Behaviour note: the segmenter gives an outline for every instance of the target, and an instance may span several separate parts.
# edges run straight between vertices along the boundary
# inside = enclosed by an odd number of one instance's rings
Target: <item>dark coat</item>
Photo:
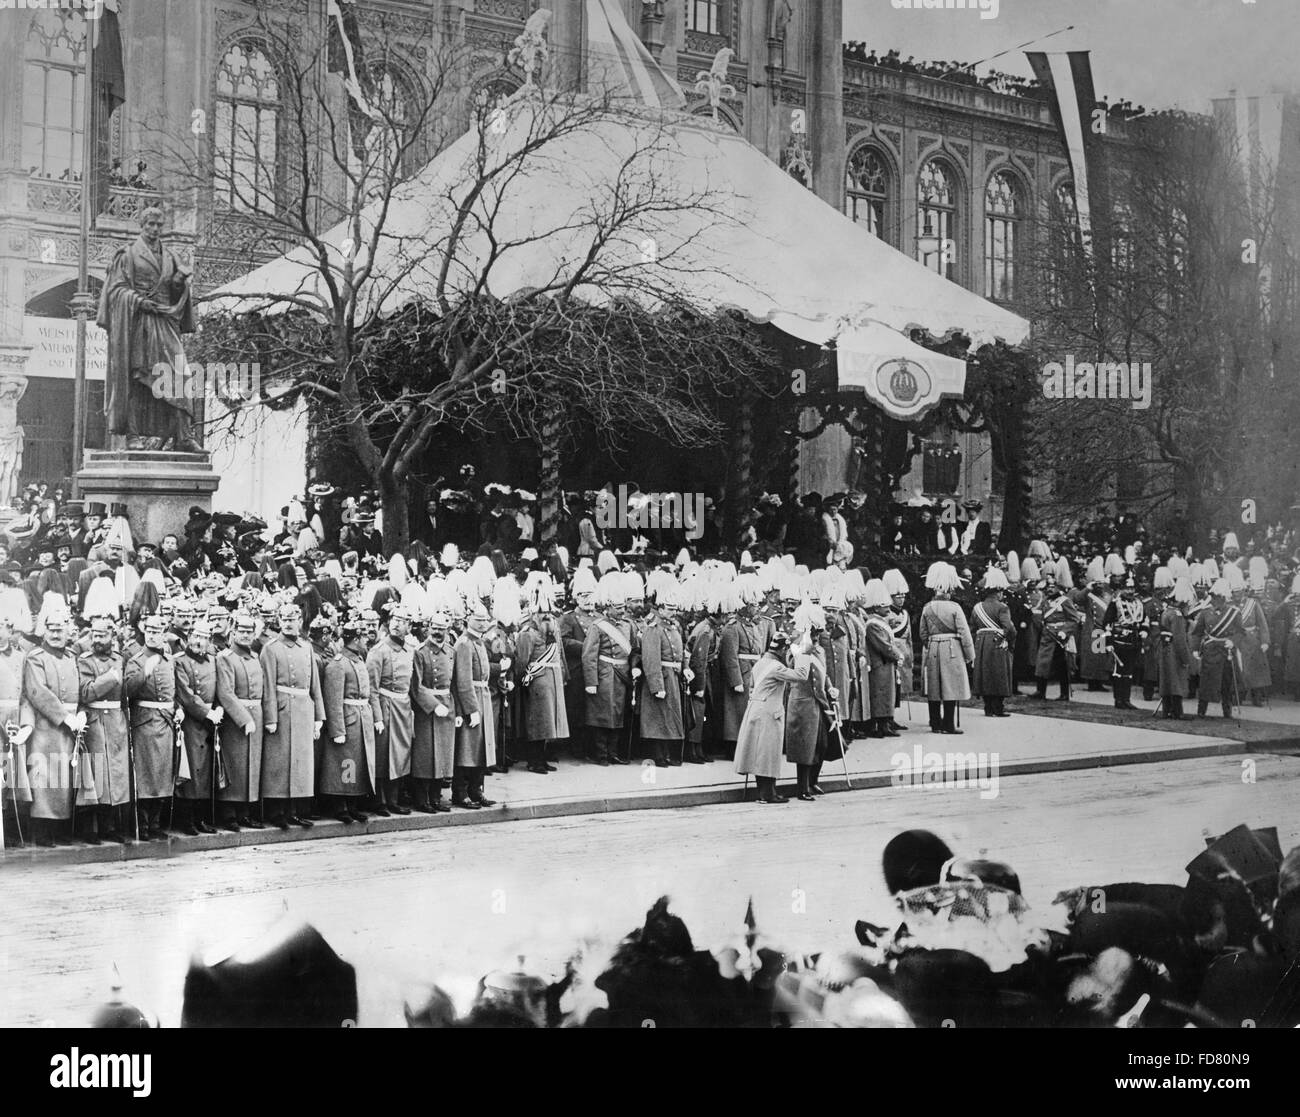
[[[516,637],[513,667],[517,692],[520,696],[521,712],[520,736],[527,740],[537,742],[567,739],[570,735],[565,699],[566,664],[560,642],[558,626],[551,617],[531,619],[521,627]]]
[[[892,718],[895,708],[897,689],[897,671],[901,656],[891,630],[885,618],[872,615],[867,618],[864,624],[864,646],[869,672],[866,679],[869,707],[864,716],[874,719]]]
[[[598,693],[586,695],[586,723],[590,726],[604,728],[623,728],[631,682],[631,657],[635,652],[635,629],[626,619],[618,622],[599,617],[588,629],[584,644],[582,663],[584,688],[596,687]],[[608,629],[616,630],[622,637],[625,644],[614,641]]]
[[[972,674],[972,694],[981,697],[1003,697],[1011,695],[1014,691],[1012,672],[1012,647],[1017,633],[1009,606],[990,594],[978,606],[987,614],[988,624],[973,610],[971,621],[974,630],[975,658]]]
[[[177,700],[183,711],[182,728],[191,777],[177,786],[177,797],[187,799],[208,800],[212,794],[215,757],[214,743],[216,728],[206,717],[216,705],[216,666],[211,656],[197,657],[188,652],[176,660],[176,678]]]
[[[1093,592],[1080,592],[1076,603],[1082,617],[1079,647],[1080,676],[1086,681],[1101,682],[1109,680],[1113,673],[1114,665],[1104,632],[1106,613],[1110,603]]]
[[[176,695],[174,662],[169,654],[143,648],[126,662],[125,688],[130,702],[131,741],[138,799],[164,798],[172,795],[174,777],[173,756],[175,730],[172,718]],[[153,654],[160,657],[151,674],[146,674],[145,665]],[[158,702],[162,708],[144,707],[143,702]]]
[[[827,736],[827,713],[835,705],[829,695],[829,681],[825,667],[824,655],[820,647],[814,647],[810,655],[795,654],[794,661],[796,669],[806,667],[806,677],[789,681],[786,694],[786,712],[783,749],[786,759],[795,764],[811,765],[821,760],[825,752]]]
[[[1186,620],[1181,610],[1171,602],[1165,608],[1161,616],[1160,628],[1158,632],[1158,678],[1161,697],[1184,697],[1187,693],[1192,655],[1187,633]]]
[[[655,616],[642,627],[640,633],[640,663],[643,673],[640,709],[640,736],[644,739],[682,741],[685,733],[682,702],[683,641],[678,625]],[[663,699],[655,696],[660,692],[664,693]]]
[[[371,688],[367,664],[358,654],[344,649],[326,663],[322,686],[325,720],[318,783],[320,794],[356,797],[374,794],[376,786],[375,765],[375,725],[384,719],[378,696]]]

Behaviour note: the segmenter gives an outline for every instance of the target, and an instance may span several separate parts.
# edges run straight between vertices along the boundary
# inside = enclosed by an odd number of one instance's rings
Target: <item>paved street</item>
[[[1031,905],[1042,909],[1062,886],[1122,879],[1180,882],[1205,828],[1217,834],[1239,823],[1278,826],[1284,850],[1300,841],[1295,789],[1300,760],[1277,756],[1207,758],[1005,779],[995,800],[982,800],[977,790],[890,789],[830,795],[817,803],[771,807],[731,804],[665,811],[639,811],[211,852],[172,860],[105,865],[9,866],[0,874],[0,1025],[82,1022],[87,1006],[106,995],[108,966],[116,960],[132,992],[172,1026],[179,1020],[181,982],[192,949],[223,954],[288,911],[314,923],[360,974],[362,1024],[400,1023],[400,993],[406,983],[434,977],[456,995],[484,971],[527,949],[540,967],[560,957],[579,931],[621,934],[635,925],[656,896],[667,891],[700,945],[712,945],[737,930],[751,892],[760,924],[777,940],[800,950],[852,943],[852,919],[866,914],[887,922],[890,910],[880,877],[879,855],[888,837],[908,826],[931,826],[961,852],[1005,857],[1018,869]],[[1252,759],[1257,783],[1243,783],[1243,765]]]

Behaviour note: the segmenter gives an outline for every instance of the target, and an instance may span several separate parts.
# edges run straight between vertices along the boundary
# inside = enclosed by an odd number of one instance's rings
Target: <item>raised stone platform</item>
[[[218,486],[220,477],[211,467],[211,454],[162,451],[116,450],[86,450],[83,468],[77,475],[81,498],[88,501],[126,504],[134,538],[156,541],[169,532],[178,533],[189,518],[189,508],[196,506],[210,512],[212,495]]]

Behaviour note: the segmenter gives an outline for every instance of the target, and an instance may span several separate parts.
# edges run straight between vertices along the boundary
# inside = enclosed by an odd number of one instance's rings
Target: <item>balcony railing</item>
[[[1046,102],[1005,94],[982,88],[877,66],[847,58],[844,63],[844,79],[847,87],[876,93],[888,92],[940,104],[977,110],[1006,117],[1015,117],[1025,121],[1051,125],[1051,111]]]
[[[27,189],[27,207],[29,211],[51,215],[76,216],[80,213],[82,183],[38,178],[29,178]],[[157,191],[115,185],[110,187],[109,197],[100,209],[100,215],[124,221],[134,220],[146,208],[160,203],[161,196]]]

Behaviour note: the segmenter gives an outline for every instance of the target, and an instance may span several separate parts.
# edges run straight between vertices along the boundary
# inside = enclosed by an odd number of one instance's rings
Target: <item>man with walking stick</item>
[[[633,627],[625,615],[625,591],[617,572],[609,572],[599,582],[596,595],[597,616],[587,630],[582,655],[582,671],[587,703],[587,724],[592,727],[597,765],[624,764],[628,761],[620,754],[619,739],[633,712],[631,707],[633,682],[631,667],[635,639]]]
[[[91,649],[77,660],[80,700],[87,719],[86,746],[90,753],[98,795],[99,837],[118,844],[127,841],[127,827],[123,825],[122,808],[130,806],[131,788],[127,717],[124,707],[124,666],[115,646],[114,623],[108,616],[98,615],[90,620]]]
[[[166,835],[161,825],[162,800],[172,797],[174,784],[173,748],[174,744],[175,666],[168,649],[166,623],[161,615],[153,614],[142,620],[144,647],[126,662],[125,686],[129,706],[132,755],[140,833],[145,840],[164,840]]]

